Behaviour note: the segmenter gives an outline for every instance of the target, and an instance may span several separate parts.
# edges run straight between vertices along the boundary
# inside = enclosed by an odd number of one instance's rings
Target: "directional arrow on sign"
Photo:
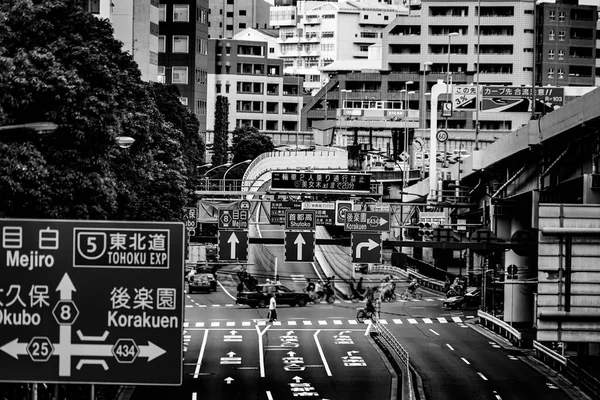
[[[228,244],[229,242],[231,246],[230,249],[230,254],[231,259],[236,259],[236,246],[239,242],[239,241],[235,233],[236,232],[232,233],[229,239],[228,240]]]
[[[3,351],[17,360],[19,355],[26,355],[27,353],[26,349],[27,343],[22,342],[18,342],[18,338],[0,347],[0,350]]]
[[[302,246],[306,243],[301,233],[300,235],[300,232],[294,242],[297,246],[297,259],[302,259]]]
[[[231,384],[234,380],[234,378],[228,377],[223,380],[226,381],[227,384]]]
[[[57,286],[56,291],[60,292],[60,300],[72,300],[72,292],[77,291],[69,276],[66,272]]]
[[[140,357],[147,357],[149,362],[161,356],[161,355],[166,353],[166,350],[165,350],[160,347],[149,341],[148,340],[148,345],[143,345],[139,346],[140,350],[139,358]]]
[[[369,251],[379,246],[379,244],[371,239],[369,239],[368,242],[359,243],[356,247],[356,258],[361,258],[361,253],[363,248],[367,248],[368,252]]]

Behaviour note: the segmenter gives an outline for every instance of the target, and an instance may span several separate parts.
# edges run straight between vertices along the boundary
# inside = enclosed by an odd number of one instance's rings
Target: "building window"
[[[367,52],[369,47],[369,45],[360,45],[359,47],[359,51],[362,52]]]
[[[245,29],[246,27],[246,23],[239,23],[239,29]]]
[[[386,22],[389,18],[390,17],[386,15],[385,17],[384,15],[384,19]]]
[[[524,52],[529,53],[533,53],[533,48],[524,48]]]
[[[558,60],[564,60],[564,50],[559,50],[558,53]]]
[[[216,86],[216,93],[221,93],[221,89],[222,85],[219,83],[217,83]]]
[[[558,40],[560,41],[564,41],[565,39],[565,31],[559,31]]]
[[[549,14],[549,21],[555,21],[556,17],[555,11],[550,11]]]
[[[549,60],[553,60],[555,56],[555,53],[553,49],[550,49],[548,52],[548,58]]]
[[[246,10],[239,10],[239,16],[246,16]]]
[[[179,98],[181,103],[186,106],[188,105],[188,98],[186,97],[181,97]]]
[[[524,29],[524,33],[527,33],[534,34],[534,30],[532,29]]]
[[[166,51],[166,39],[165,35],[159,35],[158,40],[158,49],[159,53],[165,53]]]
[[[555,39],[555,35],[554,30],[550,30],[549,33],[549,39],[550,41],[554,41]]]
[[[86,11],[91,13],[94,14],[99,14],[100,12],[100,0],[88,0],[85,5],[84,7]]]
[[[564,77],[564,69],[558,69],[558,79],[563,79]]]
[[[174,4],[173,7],[173,21],[176,22],[189,22],[189,5],[185,4]]]
[[[554,76],[554,68],[549,68],[548,71],[548,78],[553,78]]]
[[[166,82],[165,75],[165,66],[158,66],[158,75],[157,79],[159,83],[164,83]]]
[[[227,18],[232,18],[234,17],[234,13],[231,11],[232,12],[227,12],[226,15]]]
[[[364,15],[363,18],[364,20],[368,20],[369,18],[369,16],[368,15]]]
[[[159,4],[159,22],[164,22],[166,21],[166,17],[167,9],[166,11],[167,5],[165,4]]]
[[[559,22],[564,22],[565,20],[565,13],[566,12],[562,11],[560,12],[559,13]]]
[[[173,38],[173,47],[172,52],[175,53],[188,53],[189,51],[189,40],[188,36],[184,35],[174,35]]]
[[[178,66],[173,66],[172,69],[172,83],[175,84],[188,84],[188,67]]]

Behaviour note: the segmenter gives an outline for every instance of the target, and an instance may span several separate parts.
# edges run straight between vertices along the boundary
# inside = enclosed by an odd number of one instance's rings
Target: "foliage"
[[[214,134],[212,162],[213,166],[221,165],[228,162],[228,153],[229,117],[229,101],[227,97],[219,95],[216,100],[215,109],[215,117]]]
[[[198,136],[198,122],[195,116],[179,102],[177,89],[143,82],[136,64],[130,55],[121,50],[122,43],[114,39],[111,24],[81,10],[78,0],[2,0],[0,4],[0,86],[0,126],[41,121],[53,121],[60,126],[55,133],[42,137],[1,137],[0,145],[0,217],[100,219],[176,220],[180,218],[180,209],[191,201],[196,165],[201,163],[204,147]],[[130,136],[136,140],[128,150],[118,148],[115,143],[116,136]]]

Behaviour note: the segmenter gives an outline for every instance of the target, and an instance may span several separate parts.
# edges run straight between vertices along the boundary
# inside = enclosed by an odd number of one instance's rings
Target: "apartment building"
[[[229,130],[247,125],[257,128],[260,132],[271,136],[275,144],[295,143],[300,123],[299,117],[302,106],[302,97],[299,93],[303,83],[301,79],[283,75],[283,64],[281,60],[269,58],[268,43],[263,41],[216,39],[210,39],[209,44],[207,124],[208,128],[207,143],[213,143],[215,105],[217,96],[222,95],[227,97],[230,105],[229,114]],[[299,144],[309,144],[310,132],[299,133]]]
[[[536,65],[536,84],[544,86],[595,86],[597,78],[600,74],[596,68],[597,48],[597,32],[598,16],[596,6],[580,5],[571,1],[558,0],[554,3],[540,3],[536,9],[537,54]]]
[[[188,106],[196,115],[200,123],[200,133],[205,139],[207,110],[208,24],[208,0],[165,0],[158,5],[159,11],[159,53],[158,80],[163,83],[173,84],[179,89],[182,103]]]
[[[321,78],[320,69],[339,59],[367,59],[370,46],[380,42],[385,28],[390,23],[399,15],[407,15],[407,8],[400,6],[393,6],[380,2],[373,1],[359,2],[355,1],[337,2],[298,1],[295,5],[291,2],[283,2],[270,8],[270,22],[273,27],[279,28],[279,54],[284,63],[285,74],[302,75],[305,79],[305,89],[315,91],[321,88],[325,82]]]
[[[239,32],[247,28],[254,28],[269,29],[269,9],[271,5],[264,0],[209,0],[209,7],[210,11],[209,18],[209,38],[214,39],[227,38],[231,39]]]
[[[123,43],[123,50],[130,53],[138,65],[143,80],[156,82],[158,78],[158,43],[159,27],[158,20],[159,16],[158,5],[158,0],[121,0],[117,1],[105,0],[85,0],[83,4],[85,9],[98,17],[110,20],[114,30],[114,36]]]

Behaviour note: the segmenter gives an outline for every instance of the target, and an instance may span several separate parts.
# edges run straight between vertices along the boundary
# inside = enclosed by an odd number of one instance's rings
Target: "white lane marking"
[[[403,324],[402,320],[400,319],[393,319],[392,321],[396,324]]]
[[[422,318],[423,321],[427,324],[431,324],[433,323],[431,319],[429,318]]]
[[[269,400],[273,400],[273,397],[270,391],[266,391],[267,399]]]
[[[197,400],[197,394],[198,393],[194,392],[192,394],[192,400]]]
[[[351,325],[355,325],[359,323],[355,320],[348,320],[348,323]]]
[[[196,322],[195,325],[196,328],[200,328],[204,327],[204,322]]]
[[[249,326],[251,325],[250,321],[244,321],[243,323],[242,321],[242,326]]]
[[[449,344],[446,344],[447,347],[452,351],[454,351],[453,347]]]
[[[437,317],[438,321],[441,323],[448,323],[448,322],[445,317]]]
[[[192,308],[194,306],[192,305],[187,305],[184,307],[188,308]]]
[[[324,366],[328,376],[332,376],[331,372],[324,354],[319,341],[317,337],[321,330],[317,330],[313,336],[316,344]]]
[[[461,323],[462,321],[460,317],[455,317],[457,316],[453,317],[452,318],[452,319],[454,322]]]
[[[430,329],[431,332],[438,336],[441,335],[432,329]]]
[[[226,324],[227,327],[231,327],[235,326],[235,323],[237,322],[233,321],[228,321]]]
[[[306,325],[312,325],[312,321],[308,320],[303,320],[303,324]]]
[[[478,374],[483,380],[487,381],[488,379],[480,372],[478,372]]]
[[[468,365],[470,365],[469,361],[462,357],[461,356],[461,360],[467,364]]]
[[[193,378],[196,379],[198,378],[202,362],[203,356],[205,349],[207,341],[208,335],[209,330],[207,328],[204,333],[204,335],[199,355],[196,365]]]
[[[407,321],[411,324],[418,324],[418,321],[415,319],[407,319]]]
[[[364,334],[366,336],[368,336],[372,325],[369,320],[364,322],[367,324],[367,327]]]
[[[340,320],[335,320],[333,321],[334,325],[342,325],[343,322]]]
[[[211,325],[211,327],[218,327],[220,326],[220,322],[216,321],[217,322],[212,322]]]
[[[327,321],[323,320],[318,320],[318,324],[321,325],[327,325]]]
[[[388,324],[387,320],[383,319],[380,319],[379,321],[382,325],[386,325]]]
[[[258,334],[259,348],[259,359],[260,371],[261,377],[265,378],[264,352],[263,349],[263,341],[262,337],[266,331],[270,328],[270,325],[266,325],[265,329],[262,332],[257,324],[256,329]]]
[[[493,395],[494,394],[496,399],[498,400],[502,400],[502,399],[497,393],[497,391],[493,391]]]

